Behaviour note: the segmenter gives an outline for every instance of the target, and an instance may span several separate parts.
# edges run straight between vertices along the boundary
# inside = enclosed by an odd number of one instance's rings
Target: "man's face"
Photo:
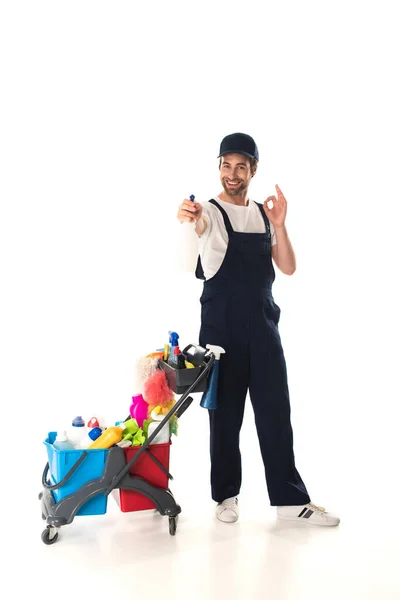
[[[220,179],[226,193],[230,196],[234,196],[245,193],[247,190],[252,176],[249,158],[240,154],[232,153],[223,156],[220,168]]]

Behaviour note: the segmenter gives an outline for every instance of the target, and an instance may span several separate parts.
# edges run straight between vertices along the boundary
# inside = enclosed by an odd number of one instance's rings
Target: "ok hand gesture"
[[[273,224],[275,228],[282,227],[285,223],[286,216],[287,210],[287,203],[285,198],[283,194],[278,185],[275,185],[277,196],[270,196],[265,200],[264,205],[264,210],[269,221]],[[273,203],[273,207],[269,209],[268,204],[271,200]]]

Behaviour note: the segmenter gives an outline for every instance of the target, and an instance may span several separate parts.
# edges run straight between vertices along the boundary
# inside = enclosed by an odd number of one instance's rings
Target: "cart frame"
[[[79,509],[90,499],[98,494],[108,495],[115,489],[131,490],[142,494],[151,500],[160,514],[169,518],[169,533],[174,536],[177,528],[178,516],[181,512],[181,507],[177,504],[171,491],[156,487],[139,477],[129,473],[130,469],[145,451],[155,460],[148,450],[153,440],[174,415],[179,418],[191,404],[194,399],[189,395],[195,392],[201,381],[208,376],[215,359],[214,353],[199,346],[189,345],[182,352],[186,357],[189,349],[193,350],[190,357],[195,356],[197,361],[196,367],[201,367],[199,374],[148,438],[131,459],[127,463],[123,448],[116,446],[109,449],[103,473],[101,477],[89,481],[83,485],[75,492],[56,502],[51,491],[61,487],[84,460],[88,453],[84,452],[75,464],[60,482],[53,485],[47,479],[50,463],[46,464],[42,477],[43,488],[39,495],[41,503],[42,519],[46,521],[47,527],[42,533],[41,540],[48,545],[55,543],[58,538],[58,530],[63,526],[72,523]],[[168,478],[172,479],[171,475],[167,472]],[[160,468],[164,467],[159,463]]]

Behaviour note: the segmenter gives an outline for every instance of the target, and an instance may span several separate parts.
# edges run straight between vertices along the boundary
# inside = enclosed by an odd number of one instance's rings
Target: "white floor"
[[[174,476],[171,488],[182,509],[176,537],[169,536],[167,519],[154,511],[138,513],[121,513],[113,498],[109,497],[107,514],[99,516],[76,517],[74,521],[60,530],[58,542],[51,546],[44,545],[40,538],[43,527],[37,495],[41,488],[40,479],[46,456],[44,447],[29,455],[35,467],[26,472],[23,503],[15,492],[14,515],[24,514],[18,536],[15,520],[8,512],[3,512],[3,534],[8,543],[10,561],[6,573],[12,584],[26,584],[29,595],[51,593],[54,598],[97,598],[228,599],[238,598],[284,600],[374,599],[400,599],[400,529],[396,503],[392,501],[396,475],[388,461],[381,458],[373,446],[361,442],[362,452],[353,451],[350,455],[347,447],[334,442],[334,425],[326,432],[313,431],[314,444],[305,441],[303,420],[296,412],[298,457],[297,464],[315,503],[323,505],[340,515],[342,522],[338,528],[319,528],[304,524],[275,522],[275,509],[270,508],[256,439],[250,435],[254,428],[251,412],[246,411],[242,445],[243,467],[243,485],[240,497],[241,519],[234,525],[219,523],[214,516],[214,504],[209,497],[207,453],[202,445],[193,441],[193,428],[197,426],[201,435],[207,424],[205,412],[194,407],[182,417],[179,436],[172,441],[171,470]],[[382,498],[375,494],[381,489]]]
[[[192,598],[272,598],[277,600],[290,599],[400,599],[399,569],[399,527],[392,528],[390,521],[392,517],[385,507],[377,508],[377,516],[368,523],[368,506],[361,512],[356,505],[343,506],[341,512],[343,521],[338,528],[325,529],[299,524],[275,522],[273,508],[255,511],[249,499],[243,502],[240,523],[225,525],[214,520],[212,503],[200,507],[186,504],[180,519],[176,537],[169,536],[167,520],[155,512],[121,514],[111,498],[108,514],[96,517],[77,517],[72,524],[61,529],[58,541],[52,546],[45,546],[40,540],[41,525],[39,513],[35,528],[29,528],[35,537],[24,541],[24,548],[30,558],[24,569],[28,576],[30,591],[40,593],[46,580],[53,590],[55,598],[71,597],[78,588],[80,597],[130,597],[175,599]]]

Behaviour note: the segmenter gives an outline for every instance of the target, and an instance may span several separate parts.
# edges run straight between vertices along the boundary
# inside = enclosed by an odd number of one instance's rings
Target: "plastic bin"
[[[168,363],[163,360],[159,360],[158,363],[159,367],[165,372],[169,387],[172,391],[178,394],[182,394],[187,391],[188,387],[192,385],[205,367],[198,367],[182,369],[177,369],[168,365]],[[207,391],[207,379],[205,376],[192,391],[192,393]]]
[[[129,475],[140,477],[152,485],[164,489],[168,489],[168,476],[152,459],[147,453],[151,453],[162,465],[167,471],[169,470],[170,450],[171,442],[164,444],[152,444],[148,446],[148,451],[143,452],[141,456],[133,464],[129,470]],[[146,496],[131,490],[117,489],[113,491],[113,495],[122,512],[128,512],[155,509],[155,505]],[[124,449],[126,462],[129,462],[142,446],[133,446]]]
[[[61,487],[52,491],[55,502],[59,502],[64,497],[75,492],[84,484],[94,479],[101,477],[104,471],[108,449],[79,450],[58,450],[52,444],[56,438],[57,432],[50,432],[44,443],[46,447],[48,457],[50,481],[53,485],[60,482],[67,474],[85,452],[87,453],[81,464],[78,467]],[[77,511],[76,515],[94,515],[105,514],[107,509],[107,497],[103,494],[99,494],[90,499]]]

